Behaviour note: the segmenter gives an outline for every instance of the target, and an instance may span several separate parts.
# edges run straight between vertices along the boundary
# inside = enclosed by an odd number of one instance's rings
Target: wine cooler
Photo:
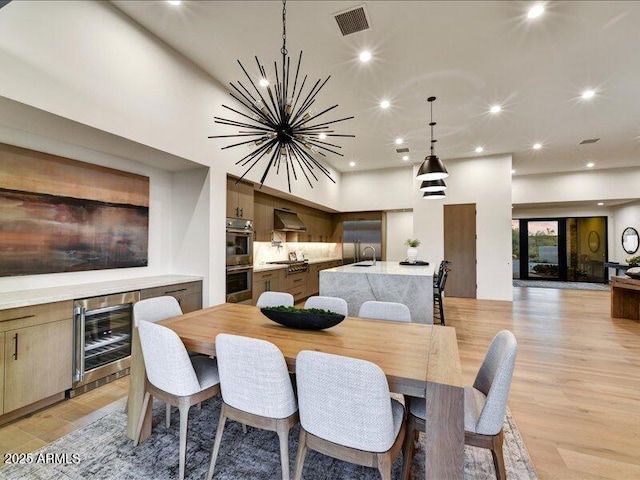
[[[96,387],[128,373],[130,362],[132,335],[133,315],[132,308],[134,303],[139,300],[140,295],[137,291],[78,300],[74,301],[74,343],[75,347],[73,373],[73,390],[69,393],[70,397]]]

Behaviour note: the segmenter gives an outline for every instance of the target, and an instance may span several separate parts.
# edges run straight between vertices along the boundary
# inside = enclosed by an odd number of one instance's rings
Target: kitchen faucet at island
[[[372,265],[376,265],[376,252],[375,247],[371,246],[373,245],[368,245],[363,248],[362,253],[364,255],[367,249],[371,249],[373,251],[372,258]]]

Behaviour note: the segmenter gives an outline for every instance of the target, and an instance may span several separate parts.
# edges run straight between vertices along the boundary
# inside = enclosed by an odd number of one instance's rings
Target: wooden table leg
[[[131,364],[130,369],[130,384],[128,402],[127,437],[131,439],[135,439],[137,425],[143,402],[146,379],[146,372],[137,328],[133,327],[132,336]],[[151,435],[151,423],[152,417],[151,413],[152,405],[150,401],[141,433],[140,442],[145,440]]]
[[[449,480],[462,480],[464,475],[464,388],[428,382],[426,389],[426,448],[425,455],[426,479]]]

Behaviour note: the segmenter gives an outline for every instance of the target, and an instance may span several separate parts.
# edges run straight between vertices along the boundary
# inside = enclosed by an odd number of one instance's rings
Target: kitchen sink
[[[373,264],[357,263],[359,264],[355,264],[352,266],[359,267],[369,267],[373,266]]]

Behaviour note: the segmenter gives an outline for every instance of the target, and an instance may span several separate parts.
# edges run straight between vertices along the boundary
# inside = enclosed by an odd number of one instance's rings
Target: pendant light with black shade
[[[431,120],[430,124],[431,130],[431,136],[430,155],[426,157],[418,172],[417,179],[423,181],[441,180],[445,178],[449,175],[444,165],[435,153],[434,149],[434,145],[437,140],[433,139],[433,128],[436,124],[433,120],[433,103],[436,99],[436,97],[429,97],[428,100],[431,106]]]

